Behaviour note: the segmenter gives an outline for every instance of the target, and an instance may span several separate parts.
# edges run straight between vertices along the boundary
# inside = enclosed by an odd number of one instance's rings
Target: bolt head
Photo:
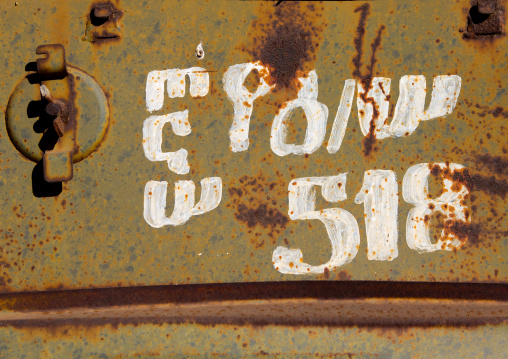
[[[50,103],[46,105],[45,110],[46,113],[53,116],[57,116],[59,114],[60,110],[60,106],[59,106],[55,103]]]

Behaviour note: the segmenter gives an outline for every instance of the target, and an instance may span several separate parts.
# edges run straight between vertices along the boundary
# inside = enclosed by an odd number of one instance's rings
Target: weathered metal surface
[[[0,2],[0,43],[4,68],[0,91],[0,106],[6,115],[6,128],[0,128],[0,322],[0,357],[146,357],[175,355],[305,357],[451,357],[503,357],[506,345],[506,287],[508,160],[506,138],[506,70],[505,1],[458,1],[454,2],[390,1],[318,3],[274,2],[185,2],[119,1]],[[75,178],[64,184],[45,182],[41,159],[60,136],[52,121],[63,111],[41,102],[40,83],[52,91],[75,96],[76,148],[72,160]],[[342,209],[352,213],[341,224],[358,222],[360,243],[339,261],[327,264],[333,251],[324,224],[292,213],[291,195],[306,193],[304,177],[337,176],[325,179],[308,178],[324,189],[318,191],[315,218]],[[210,189],[210,199],[222,185],[222,198],[216,208],[202,200],[188,217],[147,218],[162,227],[153,229],[146,221],[146,198],[156,198],[157,180],[168,182],[167,217],[173,210],[175,182],[190,180]],[[263,78],[269,93],[240,105],[251,114],[248,141],[234,127],[235,110],[225,87],[230,66],[256,61],[259,71],[246,77],[245,86],[253,94]],[[284,155],[284,143],[307,143],[305,111],[297,107],[289,121],[283,118],[299,96],[302,104],[315,99],[314,75],[319,88],[317,113],[329,112],[324,141],[315,152]],[[382,121],[385,104],[389,121],[398,114],[395,104],[408,88],[417,96],[419,84],[396,85],[406,75],[426,83],[425,116],[412,130],[393,138],[398,128]],[[162,130],[162,151],[188,150],[189,173],[181,160],[148,161],[143,130],[148,117],[189,110],[189,117],[179,117]],[[71,86],[66,89],[34,73],[35,49],[42,44],[63,44]],[[190,69],[184,80],[183,99],[168,91],[158,112],[152,112],[147,88],[153,70]],[[410,167],[423,163],[413,177],[429,174],[429,196],[414,229],[430,226],[431,244],[411,239],[412,225],[406,227],[408,213],[423,200],[405,178]],[[432,112],[432,78],[443,76],[449,98],[442,98],[443,110]],[[388,205],[380,210],[387,225],[396,219],[397,227],[378,226],[368,210],[375,199]],[[295,255],[279,247],[301,249],[305,263],[281,257]],[[286,138],[273,137],[274,125],[287,128]],[[371,244],[386,234],[391,247]],[[180,182],[181,190],[194,189],[194,183]],[[298,270],[311,273],[301,276],[280,273]],[[207,89],[194,86],[198,80],[210,83]],[[448,200],[435,201],[448,188]],[[348,117],[347,127],[333,119]],[[388,184],[377,188],[379,177]],[[50,69],[63,68],[55,62]]]
[[[170,355],[310,357],[449,357],[453,347],[454,355],[473,357],[501,357],[506,345],[506,290],[502,285],[492,284],[345,282],[287,282],[282,283],[259,283],[121,288],[4,294],[0,296],[0,336],[3,340],[0,352],[4,357],[21,357],[25,355],[81,357],[97,356],[114,357],[166,357]]]
[[[471,4],[467,1],[439,3],[391,1],[323,3],[265,2],[146,2],[94,3],[88,2],[25,2],[0,4],[2,16],[0,47],[5,68],[0,90],[2,111],[27,112],[27,104],[22,100],[6,109],[11,94],[26,75],[25,65],[35,59],[34,51],[40,44],[63,44],[68,68],[90,74],[107,95],[107,100],[76,101],[77,111],[84,116],[95,109],[97,126],[82,127],[78,119],[77,142],[85,137],[94,152],[74,167],[74,179],[62,185],[42,183],[36,164],[20,155],[4,128],[0,130],[1,252],[0,292],[168,284],[305,280],[349,280],[506,282],[508,185],[506,143],[507,94],[505,90],[507,41],[504,35],[465,36]],[[429,90],[434,76],[458,75],[462,82],[456,105],[448,116],[420,122],[413,133],[381,140],[372,119],[364,137],[358,120],[369,115],[357,106],[357,89],[342,143],[335,154],[326,150],[346,79],[352,79],[365,90],[358,97],[366,106],[374,104],[373,118],[381,113],[367,91],[374,86],[373,77],[392,78],[388,112],[393,115],[399,92],[397,84],[404,75],[423,75]],[[279,247],[300,248],[304,261],[318,267],[329,261],[332,251],[326,228],[317,220],[294,221],[288,203],[288,188],[295,178],[335,176],[346,172],[345,192],[348,198],[336,203],[327,203],[318,192],[316,208],[340,208],[351,213],[359,228],[359,245],[351,247],[349,262],[320,269],[320,273],[301,276],[281,273],[283,265],[294,271],[302,263],[280,260],[273,253]],[[298,97],[299,77],[312,78],[311,69],[316,71],[319,89],[318,101],[329,109],[325,143],[312,153],[282,156],[273,151],[271,126],[279,110]],[[150,227],[143,215],[145,185],[150,181],[168,181],[167,215],[172,214],[175,182],[220,177],[223,195],[218,207],[174,226]],[[363,190],[364,172],[371,170],[393,171],[399,208],[391,218],[397,221],[396,253],[383,260],[369,260],[375,251],[368,252],[363,204],[355,204],[355,196]],[[423,254],[408,247],[406,221],[412,207],[403,194],[403,177],[411,166],[429,163],[431,198],[436,199],[442,191],[444,179],[450,180],[451,192],[468,193],[455,208],[424,217],[434,243],[442,236],[439,250]],[[259,61],[271,70],[247,77],[246,88],[255,92],[261,75],[273,89],[253,102],[247,151],[232,152],[229,131],[233,122],[233,106],[225,94],[223,76],[231,65]],[[190,169],[187,174],[171,172],[165,162],[149,162],[143,150],[143,123],[149,116],[187,110],[191,134],[175,136],[169,126],[163,127],[163,151],[187,150]],[[207,95],[165,98],[160,112],[147,112],[147,75],[153,70],[205,68],[191,74],[210,79]],[[299,108],[288,125],[286,143],[303,143],[307,124]],[[201,43],[206,56],[196,58],[196,46]],[[36,144],[41,134],[27,133],[30,139]],[[30,94],[39,94],[38,84],[31,85]],[[432,91],[428,90],[425,108],[429,107]],[[88,83],[84,91],[97,93]],[[36,120],[28,117],[28,131]],[[41,153],[30,150],[36,161]],[[429,202],[431,212],[437,206]]]
[[[491,325],[474,328],[469,327],[447,328],[424,328],[418,327],[405,329],[380,327],[370,328],[327,328],[311,326],[298,328],[276,326],[260,327],[252,326],[218,325],[211,327],[196,324],[153,325],[135,326],[130,325],[87,327],[64,326],[50,331],[40,328],[34,328],[30,330],[8,329],[0,329],[2,335],[6,340],[1,345],[3,357],[20,357],[29,350],[41,357],[107,357],[116,358],[187,357],[191,356],[210,357],[236,357],[361,358],[418,358],[422,357],[447,358],[456,355],[474,358],[498,358],[504,356],[506,344],[506,327]],[[20,346],[12,345],[19,338],[24,345]],[[357,343],[364,343],[361,347]]]
[[[359,282],[287,282],[282,283],[259,283],[171,286],[58,291],[4,294],[0,296],[0,324],[22,326],[60,325],[66,323],[93,325],[108,323],[138,324],[156,322],[164,323],[181,322],[197,322],[205,324],[231,323],[265,325],[274,324],[297,325],[368,325],[400,326],[423,325],[476,325],[503,323],[507,316],[507,293],[504,287],[496,284],[407,283]]]

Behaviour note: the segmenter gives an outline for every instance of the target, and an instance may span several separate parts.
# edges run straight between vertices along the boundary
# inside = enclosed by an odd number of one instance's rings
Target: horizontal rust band
[[[244,300],[297,299],[309,298],[318,299],[400,298],[427,299],[493,300],[508,301],[508,285],[491,283],[439,283],[417,282],[396,282],[361,281],[351,282],[344,281],[338,282],[325,282],[293,281],[289,282],[240,283],[132,287],[72,290],[57,290],[44,292],[5,293],[0,295],[0,302],[11,301],[16,302],[11,309],[17,311],[63,309],[74,307],[105,307],[109,306],[197,302],[210,301],[227,301]]]
[[[251,325],[279,325],[302,326],[314,325],[337,326],[384,326],[388,327],[443,326],[477,326],[489,324],[502,324],[507,322],[508,302],[492,301],[425,299],[345,299],[341,300],[327,299],[278,299],[274,300],[206,302],[111,306],[96,308],[75,308],[59,310],[0,313],[0,326],[29,327],[39,327],[73,325],[137,324],[162,323],[178,324],[182,323]]]

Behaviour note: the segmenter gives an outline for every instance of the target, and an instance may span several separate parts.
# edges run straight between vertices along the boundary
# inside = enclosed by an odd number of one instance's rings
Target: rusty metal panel
[[[301,2],[279,1],[43,1],[0,2],[3,73],[0,90],[0,107],[6,116],[0,135],[0,357],[222,357],[503,357],[506,345],[506,288],[508,160],[506,134],[506,0]]]
[[[6,123],[0,130],[0,187],[3,195],[0,210],[0,292],[125,286],[309,280],[484,282],[506,283],[507,221],[506,66],[505,1],[492,10],[472,6],[468,1],[445,2],[401,1],[297,3],[293,2],[182,2],[125,0],[120,2],[21,1],[0,3],[3,75],[0,92]],[[227,76],[236,76],[231,66],[248,63],[260,70],[245,80],[246,91],[264,87],[266,95],[233,106]],[[47,67],[33,67],[38,46],[59,43],[65,48],[64,63],[52,56]],[[173,92],[185,87],[185,96],[157,91],[154,75],[181,78],[185,84],[173,83]],[[162,152],[152,158],[147,146],[158,146],[147,133],[162,126],[157,121],[173,122],[162,129]],[[296,202],[310,193],[302,180],[313,184],[317,191],[315,207]],[[43,84],[67,105],[61,105],[40,94]],[[236,124],[235,111],[250,118],[249,128]],[[208,204],[200,201],[201,191],[212,187]],[[175,185],[184,200],[174,210]],[[488,23],[479,22],[475,11],[487,13]],[[419,184],[428,180],[430,201]],[[164,195],[167,182],[167,207],[158,208]],[[317,122],[307,125],[302,108]],[[187,206],[188,195],[195,192],[195,202]],[[187,150],[188,170],[182,157],[182,149]],[[218,205],[212,197],[222,192]],[[431,241],[423,238],[428,227]],[[67,110],[71,114],[55,122]],[[198,43],[204,51],[196,56]],[[239,133],[248,131],[248,141]],[[182,69],[176,74],[164,70]]]
[[[175,356],[180,357],[198,356],[209,357],[284,357],[313,358],[317,357],[348,358],[375,358],[380,357],[403,358],[417,358],[422,357],[449,358],[452,352],[474,358],[490,358],[503,357],[503,346],[493,347],[492,343],[507,344],[502,326],[486,326],[478,328],[410,328],[406,329],[374,328],[325,328],[321,327],[289,328],[270,326],[261,330],[255,327],[236,327],[232,325],[220,325],[210,328],[195,324],[172,325],[120,326],[114,329],[108,325],[94,328],[69,326],[56,329],[50,332],[36,328],[22,332],[18,329],[2,330],[2,335],[6,340],[2,345],[4,357],[21,357],[25,352],[22,348],[11,346],[14,340],[21,338],[28,349],[44,358],[59,357],[95,357],[142,358]],[[358,347],[357,342],[365,343],[363,347]],[[452,348],[451,343],[461,343]]]
[[[45,291],[34,293],[12,293],[0,295],[0,356],[79,357],[166,357],[170,355],[304,357],[312,356],[325,357],[450,357],[451,347],[458,356],[498,358],[506,350],[506,287],[494,284],[359,282],[314,282],[301,282],[166,286],[137,288],[116,288],[88,290]]]
[[[232,325],[218,325],[212,328],[197,324],[173,325],[152,325],[141,326],[118,326],[82,327],[66,326],[49,331],[39,328],[29,330],[11,329],[0,329],[0,334],[7,340],[0,345],[4,357],[21,357],[29,350],[42,358],[65,357],[149,358],[156,357],[265,357],[274,358],[287,357],[310,358],[320,357],[343,358],[419,358],[424,357],[447,358],[455,354],[472,358],[498,358],[504,356],[506,344],[505,328],[491,325],[475,328],[468,327],[456,328],[414,328],[400,329],[379,327],[375,328],[327,328],[312,326],[298,328],[271,326],[262,329],[253,326],[239,327]],[[25,346],[15,347],[12,343],[19,338]],[[357,343],[364,343],[361,347]],[[499,347],[492,344],[499,343]]]

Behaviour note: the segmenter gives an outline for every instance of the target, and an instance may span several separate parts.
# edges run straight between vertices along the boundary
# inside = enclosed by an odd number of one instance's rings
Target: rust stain
[[[288,216],[282,213],[280,209],[281,205],[278,202],[278,198],[284,198],[281,194],[286,194],[286,184],[283,178],[279,178],[275,181],[269,181],[261,172],[255,176],[244,175],[229,186],[228,191],[230,202],[226,204],[226,207],[235,209],[234,218],[248,227],[248,232],[251,237],[250,242],[257,248],[262,248],[265,244],[265,238],[263,233],[271,238],[271,242],[274,243],[277,237],[289,222]]]
[[[288,209],[284,210],[283,201],[287,201],[287,195],[281,197],[275,196],[279,202],[273,205],[271,201],[272,199],[268,200],[264,200],[263,199],[264,203],[259,203],[262,199],[258,199],[259,201],[251,205],[245,197],[246,195],[243,190],[242,186],[236,186],[236,193],[229,194],[230,197],[234,197],[237,201],[243,196],[244,198],[239,201],[243,201],[241,204],[245,206],[241,210],[239,205],[235,210],[231,210],[231,213],[237,212],[241,214],[242,210],[244,214],[250,211],[250,212],[254,211],[259,210],[258,212],[260,217],[264,217],[269,216],[270,210],[276,210],[282,213],[287,214],[287,210]],[[472,169],[474,170],[469,169],[469,173],[474,173],[472,172],[476,170],[475,174],[476,173],[481,174],[487,178],[493,177],[495,180],[503,182],[503,177],[500,176],[507,171],[502,169],[504,165],[497,160],[502,157],[498,156],[490,156],[493,158],[489,159],[486,157],[490,155],[479,155],[477,158],[478,164],[483,163],[484,166],[491,168],[492,173],[488,173],[488,175],[482,171],[477,170],[477,169]],[[498,103],[504,106],[504,107],[494,105],[490,105],[490,107],[484,106],[478,107],[478,112],[481,118],[484,114],[489,119],[495,117],[497,121],[501,121],[508,116],[507,106],[500,101]],[[476,230],[477,234],[478,241],[485,238],[481,236],[481,233],[477,233],[483,231],[485,227],[483,223],[474,223],[475,228],[465,228],[460,224],[449,223],[445,223],[444,226],[449,228],[447,229],[451,231],[462,232],[468,232],[469,237],[468,242],[472,244],[476,243],[474,238],[474,233]],[[249,221],[240,221],[239,227],[245,230],[245,232],[248,230],[252,230],[252,233],[256,232],[256,231],[264,234],[267,231],[271,231],[273,227],[269,224],[263,226],[262,222],[267,220],[265,218],[261,221],[254,221],[254,226],[249,228]],[[370,41],[370,37],[368,40],[362,40],[362,46],[365,41],[365,47],[362,51],[367,52],[362,56],[365,60],[364,63],[359,66],[357,70],[364,69],[365,72],[366,65],[368,71],[369,57],[368,50],[368,46]],[[352,159],[347,159],[347,162],[342,161],[336,166],[345,167],[343,166],[349,167],[354,167],[356,172],[358,170],[356,167],[358,162],[356,158]],[[263,113],[269,113],[268,111],[264,111],[265,107],[258,107],[256,102],[255,107],[258,112],[254,112],[254,117],[258,115],[263,111]],[[256,245],[262,245],[263,240],[263,236],[258,236],[255,240]],[[22,285],[15,283],[18,281],[16,273],[16,269],[11,272],[13,280],[16,285]],[[36,265],[34,269],[34,275],[38,275],[38,273],[41,269],[40,265]],[[305,60],[302,64],[302,67],[308,66],[309,63],[312,63],[312,55],[310,61]],[[8,261],[12,264],[14,261],[13,256],[15,256],[14,251],[13,255],[6,255],[9,259]],[[21,219],[24,214],[23,215],[22,211],[12,214]],[[50,221],[54,222],[57,220],[57,216],[56,216],[51,213],[45,212],[50,214],[53,219]],[[375,31],[377,27],[372,28],[371,38],[375,38]],[[370,21],[374,20],[373,16],[374,14],[372,10],[372,15],[368,17],[369,24],[371,26]],[[317,156],[317,154],[309,156],[311,165],[315,159],[313,156]],[[285,92],[294,89],[285,88],[284,89],[282,85],[278,85],[278,88],[283,88]],[[280,230],[282,226],[277,224],[273,226],[276,230]],[[375,152],[376,143],[374,142],[373,148],[368,152]],[[200,112],[197,114],[201,115],[205,111],[203,108],[199,108]],[[502,207],[498,206],[494,208],[500,212],[502,211]],[[49,252],[45,247],[46,253],[52,252],[53,246],[51,245]],[[321,161],[322,164],[325,165],[325,162],[318,156],[317,160]],[[41,244],[39,240],[43,236],[39,236],[35,242]],[[67,202],[67,209],[69,209],[69,213],[72,209]],[[377,33],[380,35],[386,34],[386,30],[383,30],[382,33]],[[442,37],[442,41],[443,43],[447,40],[446,37]],[[280,186],[282,188],[287,186],[287,179],[285,184]],[[30,223],[36,224],[39,220],[34,220]],[[309,172],[314,169],[317,167],[309,167]],[[476,192],[489,193],[481,190],[476,190]],[[39,247],[40,246],[36,245],[36,251],[40,251]],[[357,23],[356,17],[353,21],[355,26]],[[355,17],[361,16],[363,14],[356,14],[355,12]],[[493,197],[502,197],[502,195],[493,195]],[[332,279],[338,273],[332,273]],[[1,245],[5,248],[8,248],[5,243]],[[27,251],[34,251],[34,249],[27,248]],[[293,6],[293,3],[287,3],[288,6]],[[386,46],[385,37],[383,40],[383,44]],[[214,82],[218,83],[221,81],[212,81],[212,87]],[[218,96],[222,95],[221,91],[218,91]],[[267,242],[271,239],[265,235],[264,238],[268,238]],[[295,170],[295,171],[299,176],[304,174],[301,174]],[[376,64],[376,68],[379,69],[379,64]],[[244,173],[240,173],[236,176],[238,177]],[[495,132],[492,132],[493,136],[496,136]],[[6,277],[4,281],[6,283],[8,278]],[[377,56],[379,59],[379,52],[377,52]],[[63,202],[62,205],[65,209],[65,205]],[[1,264],[0,266],[0,270],[3,269]],[[365,23],[363,29],[365,33]],[[403,146],[401,151],[405,151]],[[378,153],[374,155],[380,156],[380,154]],[[221,169],[221,164],[217,168]],[[227,128],[224,133],[228,134],[227,133]],[[428,160],[423,159],[426,163]],[[367,17],[365,17],[365,21],[367,21]],[[260,103],[263,99],[259,99]],[[101,239],[105,238],[101,235]],[[266,245],[266,247],[270,247],[270,245]],[[442,266],[446,266],[446,263],[442,265]],[[382,37],[379,37],[380,42]],[[352,53],[350,57],[354,56]],[[406,161],[409,160],[407,156]],[[79,205],[78,201],[75,202]],[[317,4],[318,7],[321,4]],[[297,6],[303,6],[302,4]],[[294,26],[291,23],[290,26]],[[361,61],[361,57],[358,59]],[[497,133],[497,136],[499,136],[499,133]],[[257,151],[256,154],[260,154]],[[308,154],[307,156],[304,158],[308,158]],[[287,178],[287,173],[285,173],[285,174]],[[278,184],[276,188],[279,188]],[[62,251],[65,249],[62,247]],[[275,32],[276,27],[273,31]],[[438,143],[437,141],[433,144]],[[225,199],[228,200],[227,196]],[[307,30],[304,28],[305,32]],[[296,71],[301,71],[300,69]],[[464,162],[456,161],[462,163]],[[408,167],[406,166],[404,170]],[[478,189],[480,187],[477,185]],[[231,217],[231,219],[236,217]],[[288,246],[290,244],[285,244]],[[28,268],[28,273],[30,270]],[[457,272],[458,276],[460,274]],[[478,201],[477,204],[481,201]],[[81,226],[78,227],[81,229]],[[482,199],[480,196],[480,200]],[[289,227],[289,223],[287,226]],[[245,242],[249,242],[248,240]],[[31,264],[27,267],[31,266]],[[203,279],[203,281],[205,280],[207,279]],[[393,165],[396,166],[396,164]],[[401,169],[402,172],[402,166]],[[474,218],[480,218],[479,217]],[[43,220],[46,221],[46,219]],[[1,272],[0,275],[1,278]],[[347,273],[344,274],[347,275]],[[273,4],[268,4],[271,5]],[[262,21],[264,20],[259,20]],[[375,137],[374,140],[375,142]],[[429,152],[430,154],[430,149]],[[422,157],[417,157],[420,158]],[[272,193],[267,193],[270,194]]]
[[[352,75],[361,78],[362,76],[360,69],[362,65],[363,47],[363,43],[365,35],[365,29],[367,16],[369,15],[370,11],[370,4],[366,3],[361,6],[355,9],[355,12],[360,12],[360,17],[359,22],[357,28],[357,36],[354,40],[354,45],[357,52],[356,56],[352,60],[355,69]]]
[[[457,192],[464,186],[468,189],[471,202],[476,201],[476,197],[475,192],[480,192],[493,198],[500,198],[505,199],[508,192],[508,184],[507,180],[481,174],[470,174],[469,170],[465,168],[460,170],[451,171],[449,167],[442,169],[439,165],[429,164],[429,168],[432,175],[441,179],[445,178],[453,182],[451,190]],[[445,236],[452,235],[464,244],[475,247],[484,246],[490,247],[490,243],[484,243],[484,237],[488,237],[487,234],[492,235],[508,235],[508,231],[500,231],[496,228],[483,221],[472,223],[455,219],[448,219],[442,224],[438,224],[436,228],[443,229]],[[475,161],[486,167],[491,171],[499,175],[506,176],[508,165],[508,161],[500,156],[492,156],[488,154],[480,155],[475,154]],[[464,213],[467,220],[471,215],[471,211],[476,212],[477,206],[472,204],[471,209],[465,208]],[[495,218],[498,215],[497,211],[493,208],[490,209]],[[438,212],[437,220],[441,223],[441,216]],[[425,218],[426,223],[430,222],[430,218]]]
[[[472,114],[474,114],[480,117],[484,117],[488,115],[491,115],[497,118],[500,116],[504,118],[508,118],[508,110],[505,110],[505,108],[499,105],[493,106],[495,107],[475,103],[466,99],[463,99],[463,101],[468,107],[472,107],[476,109],[476,111],[472,111]]]
[[[481,40],[485,41],[494,39],[505,35],[504,29],[505,21],[505,15],[506,11],[500,1],[494,0],[488,1],[473,1],[467,15],[467,28],[458,30],[463,32],[463,38],[466,39]]]
[[[475,224],[467,223],[463,221],[455,220],[447,220],[444,224],[444,232],[446,236],[451,235],[455,236],[455,238],[459,239],[462,243],[466,243],[466,241],[475,246],[479,246],[480,242],[481,242],[480,237],[482,230],[481,224]]]
[[[325,278],[328,279],[329,279],[330,275],[330,273],[329,275],[330,271],[328,267],[326,267],[325,266],[324,271],[323,273]]]
[[[459,220],[448,220],[442,221],[443,216],[438,212],[435,219],[441,223],[434,226],[434,227],[440,230],[444,230],[444,235],[447,236],[452,235],[463,243],[461,248],[477,248],[481,247],[492,248],[492,244],[489,238],[493,235],[497,238],[508,236],[508,231],[501,231],[483,222],[473,223],[469,223]],[[438,235],[434,235],[434,239],[437,240]]]
[[[351,280],[352,278],[352,277],[347,270],[343,270],[337,273],[337,279],[343,281]]]
[[[178,323],[195,322],[211,325],[222,323],[257,326],[275,324],[334,326],[357,325],[372,330],[373,325],[405,327],[416,325],[464,325],[473,326],[488,323],[493,324],[506,322],[504,305],[478,307],[478,303],[457,303],[453,299],[506,300],[506,291],[502,285],[443,283],[321,282],[300,282],[287,283],[254,283],[150,287],[140,288],[113,288],[97,290],[76,290],[57,293],[20,293],[0,295],[0,303],[7,303],[11,312],[25,318],[20,320],[8,313],[9,319],[0,321],[0,327],[11,326],[28,331],[36,327],[43,327],[50,330],[64,326],[92,328],[97,325],[111,324],[113,330],[124,324],[140,325],[146,323]],[[244,307],[245,300],[267,299],[267,303],[256,303],[248,308]],[[206,305],[206,313],[184,304],[199,303]],[[414,309],[425,310],[429,315],[414,316]],[[470,316],[457,315],[465,310],[476,311]],[[420,299],[415,301],[386,300],[387,298]],[[216,302],[224,300],[237,302],[225,305]],[[328,299],[341,299],[331,307]],[[280,299],[293,299],[291,305]],[[71,329],[70,337],[78,337]],[[146,306],[161,303],[165,306]],[[295,311],[303,314],[295,317]],[[392,314],[399,309],[400,315]],[[47,309],[57,313],[46,313]],[[365,301],[366,297],[375,300]],[[342,310],[343,315],[336,315]]]
[[[335,271],[334,273],[330,273],[332,272],[326,267],[323,272],[323,273],[317,276],[317,279],[321,280],[326,279],[324,280],[341,281],[351,281],[352,279],[352,275],[346,270]]]
[[[271,85],[275,84],[277,89],[299,86],[297,79],[314,68],[314,64],[317,58],[317,52],[323,37],[322,33],[326,25],[322,19],[324,8],[323,3],[308,3],[292,2],[291,4],[274,8],[270,6],[261,6],[261,14],[258,19],[254,20],[251,25],[251,29],[248,35],[252,38],[253,46],[243,47],[242,50],[252,55],[255,60],[259,60],[270,69],[270,75]]]
[[[365,91],[364,93],[360,95],[360,98],[365,104],[370,103],[373,108],[373,116],[370,122],[369,132],[362,141],[364,148],[363,152],[367,158],[373,151],[377,151],[375,131],[375,122],[379,116],[379,106],[372,97],[367,97],[367,94],[372,87],[372,83],[374,68],[376,61],[376,53],[381,43],[381,35],[386,26],[381,25],[377,31],[377,35],[371,44],[371,51],[370,63],[367,65],[365,73],[361,72],[363,52],[363,45],[366,29],[365,31],[367,17],[370,13],[370,4],[366,3],[355,9],[355,12],[360,12],[360,17],[357,29],[357,36],[354,40],[354,45],[356,52],[356,54],[352,61],[354,67],[353,76],[359,79],[361,82]]]
[[[429,166],[432,175],[448,179],[454,182],[454,185],[451,190],[456,191],[460,190],[460,185],[465,185],[469,192],[480,191],[492,196],[498,196],[504,199],[508,191],[508,181],[505,179],[499,179],[493,176],[487,176],[480,174],[470,174],[468,169],[464,169],[452,171],[448,168],[442,169],[437,165],[430,164]]]
[[[270,73],[265,79],[270,85],[275,85],[269,96],[257,99],[257,108],[260,116],[277,114],[287,101],[296,99],[301,86],[298,78],[305,77],[308,72],[315,69],[315,64],[318,57],[318,51],[323,38],[323,33],[327,25],[324,16],[324,6],[322,2],[292,2],[283,7],[275,7],[267,2],[260,2],[257,10],[258,16],[251,24],[247,35],[247,39],[237,46],[238,50],[245,53],[252,57],[252,61],[259,61],[269,69]],[[259,75],[254,71],[246,78],[245,85],[250,91],[255,90],[259,83]],[[270,126],[267,121],[264,126]]]
[[[237,213],[235,215],[236,219],[242,222],[246,223],[249,228],[254,228],[257,224],[261,225],[265,228],[269,227],[275,228],[278,226],[284,229],[288,221],[289,221],[287,217],[277,210],[273,209],[268,209],[267,204],[260,204],[256,209],[248,208],[245,204],[240,204],[237,209]]]
[[[501,175],[508,176],[508,158],[500,156],[493,156],[489,154],[474,154],[474,161],[479,165],[485,167],[496,174]]]
[[[493,176],[486,176],[478,174],[469,175],[468,170],[464,170],[464,177],[467,186],[470,191],[481,191],[492,196],[498,196],[504,199],[508,191],[508,181],[505,179],[498,179]]]

